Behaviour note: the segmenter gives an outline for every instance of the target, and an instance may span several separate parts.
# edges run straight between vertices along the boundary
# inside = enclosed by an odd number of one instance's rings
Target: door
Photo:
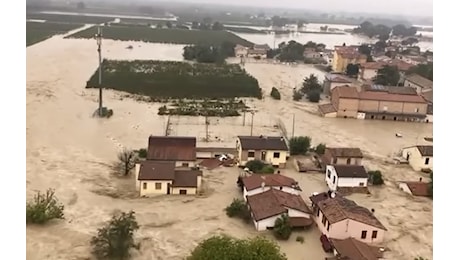
[[[171,184],[169,182],[167,185],[167,193],[169,196],[170,192],[170,188]]]
[[[411,154],[407,153],[406,158],[407,161],[409,161],[410,155]]]
[[[262,161],[266,161],[266,151],[262,151],[261,158]]]

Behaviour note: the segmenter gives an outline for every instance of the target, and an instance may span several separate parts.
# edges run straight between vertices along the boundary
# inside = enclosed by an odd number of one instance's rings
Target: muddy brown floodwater
[[[87,259],[90,255],[89,241],[96,231],[114,212],[134,210],[141,227],[136,237],[141,243],[141,249],[133,255],[135,259],[181,259],[191,251],[199,241],[217,233],[224,233],[242,238],[259,234],[273,238],[268,232],[256,233],[253,227],[226,216],[223,210],[235,197],[241,196],[235,184],[238,173],[237,168],[219,168],[203,174],[208,195],[199,198],[174,196],[145,199],[135,197],[134,180],[114,178],[110,173],[110,166],[116,158],[117,151],[123,147],[135,148],[146,147],[149,134],[160,135],[164,133],[166,118],[156,115],[160,104],[139,102],[109,90],[104,92],[104,104],[114,110],[114,116],[108,120],[99,120],[91,117],[97,106],[97,91],[83,88],[97,66],[96,42],[89,40],[64,39],[58,36],[27,48],[27,197],[31,198],[35,191],[54,188],[59,198],[65,205],[65,220],[53,222],[43,227],[27,226],[27,259]],[[359,203],[375,209],[377,216],[387,228],[386,245],[391,251],[385,256],[389,259],[412,259],[416,256],[432,257],[432,201],[424,198],[412,198],[399,191],[394,183],[399,180],[417,180],[421,175],[404,166],[395,166],[389,162],[392,154],[405,146],[423,142],[423,136],[432,136],[432,124],[331,119],[320,118],[316,113],[316,105],[305,102],[293,102],[291,98],[292,87],[310,73],[316,73],[322,79],[322,72],[306,65],[293,66],[264,63],[246,63],[245,69],[258,79],[265,92],[264,100],[248,100],[258,111],[254,116],[254,134],[279,134],[279,129],[274,127],[280,120],[284,123],[288,136],[292,135],[292,117],[295,113],[295,135],[311,135],[314,144],[323,142],[330,146],[359,146],[366,155],[364,162],[368,169],[382,169],[386,183],[385,187],[371,188],[372,196],[356,195],[350,196]],[[106,59],[155,59],[182,60],[181,52],[182,46],[104,40],[103,54]],[[313,228],[300,234],[294,233],[289,241],[279,243],[283,252],[292,260],[325,259],[319,241],[319,230]],[[250,134],[250,116],[246,115],[245,126],[242,118],[212,119],[209,129],[212,136],[210,146],[222,145],[233,146],[236,135]],[[171,119],[173,135],[193,135],[203,139],[205,133],[204,118],[177,117]],[[306,200],[311,192],[325,190],[322,174],[298,174],[290,166],[282,173],[296,178],[304,191],[303,195]],[[281,101],[272,100],[268,95],[273,85],[281,91]],[[304,245],[294,241],[297,234],[305,237]],[[404,138],[395,138],[394,132],[401,132]],[[129,45],[133,45],[133,50],[125,49]]]

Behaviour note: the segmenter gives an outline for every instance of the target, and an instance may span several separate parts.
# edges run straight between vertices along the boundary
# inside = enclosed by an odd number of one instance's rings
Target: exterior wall
[[[324,114],[323,116],[327,118],[336,118],[337,116],[337,112],[332,112],[330,113]]]
[[[281,186],[277,186],[267,187],[267,186],[264,188],[259,188],[248,191],[247,190],[245,186],[243,189],[243,197],[246,202],[247,200],[246,196],[250,196],[261,193],[268,190],[269,189],[275,189],[280,190]],[[296,195],[300,195],[301,191],[298,190],[291,187],[286,186],[282,186],[282,191],[288,193]]]
[[[425,122],[429,123],[433,123],[433,115],[430,115],[428,113],[425,119]]]
[[[243,56],[247,56],[248,50],[246,49],[236,49],[235,52],[235,56],[238,57]]]
[[[420,171],[421,169],[428,168],[432,170],[433,168],[433,157],[425,157],[421,156],[420,153],[416,147],[411,147],[403,149],[402,153],[402,157],[406,159],[408,159],[407,158],[409,154],[409,158],[408,161],[412,168],[416,171]],[[425,165],[425,162],[426,158],[429,158],[429,163]]]
[[[291,217],[300,217],[309,218],[309,219],[311,218],[310,214],[304,212],[289,208],[287,208],[288,210],[288,216]]]
[[[335,168],[331,165],[327,165],[326,168],[325,179],[328,186],[330,190],[336,191],[338,187],[367,187],[367,178],[351,178],[339,177],[336,172]],[[330,177],[328,177],[328,174],[330,170]],[[359,186],[361,182],[363,185]],[[334,182],[334,178],[335,176],[335,180]]]
[[[135,168],[135,184],[136,190],[138,190],[139,192],[140,188],[140,181],[138,179],[139,174],[140,170],[140,164],[138,163],[136,163]]]
[[[415,89],[416,89],[416,90],[418,94],[422,93],[422,87],[410,81],[406,80],[404,82],[404,86],[407,87],[411,87]]]
[[[326,168],[325,176],[325,180],[330,190],[337,190],[338,182],[338,177],[334,167],[330,165],[327,165]],[[328,176],[329,174],[330,172],[330,176]],[[335,181],[334,179],[335,176]]]
[[[365,80],[370,80],[377,76],[377,70],[373,69],[364,69],[362,74],[361,78]]]
[[[214,158],[213,153],[211,152],[197,152],[196,155],[197,158]]]
[[[172,180],[167,180],[169,181],[139,181],[140,192],[140,196],[146,196],[162,194],[167,194],[168,184],[172,185]],[[161,189],[157,190],[155,188],[155,184],[157,183],[161,183]],[[142,188],[144,187],[144,183],[147,183],[147,185],[146,189]]]
[[[336,107],[337,109],[337,117],[356,118],[359,106],[359,101],[358,99],[340,98],[339,99],[338,106]]]
[[[350,159],[350,165],[362,165],[362,158],[346,157],[337,157],[337,161],[335,162],[334,163],[334,158],[331,153],[329,149],[328,148],[325,152],[325,153],[322,158],[323,159],[323,163],[328,164],[333,164],[348,165],[347,160]]]
[[[267,150],[266,153],[265,162],[269,163],[275,166],[279,166],[283,168],[286,163],[288,154],[287,155],[287,151],[283,151]],[[262,158],[262,151],[260,150],[245,150],[240,152],[241,156],[239,154],[239,157],[240,165],[244,166],[248,161],[258,159],[256,160],[261,160]],[[279,158],[274,158],[274,154],[275,152],[279,152],[280,154]],[[248,154],[250,152],[254,152],[254,157],[249,157]]]
[[[253,220],[253,222],[257,231],[263,231],[267,229],[267,227],[274,227],[275,222],[277,218],[278,218],[283,214],[280,214],[269,218],[258,221]],[[252,216],[252,213],[251,214]]]
[[[319,216],[317,215],[318,211],[313,212],[313,218],[321,233],[326,235],[328,238],[343,239],[350,238],[354,238],[362,242],[369,243],[379,243],[383,242],[385,234],[385,230],[375,227],[359,222],[350,219],[346,219],[342,221],[336,223],[330,224],[328,232],[327,228],[328,220],[326,220],[326,224],[323,224],[322,221],[323,215],[321,211],[319,211]],[[367,231],[367,235],[365,239],[361,239],[361,231]],[[377,230],[377,237],[372,240],[372,232]]]
[[[403,113],[415,114],[426,115],[428,106],[428,104],[424,103],[409,103],[405,102],[404,104]]]
[[[331,82],[330,87],[330,91],[331,91],[335,88],[339,86],[341,86],[349,84],[350,83],[345,83]]]
[[[195,161],[176,161],[175,163],[175,167],[194,167],[195,165]],[[183,164],[187,164],[187,166],[183,166]]]
[[[343,61],[342,62],[342,57],[338,55],[337,51],[334,51],[333,53],[332,70],[335,72],[342,72],[338,70],[338,69],[343,66],[342,65]]]
[[[399,189],[400,189],[405,192],[409,194],[412,194],[409,188],[406,183],[401,183],[398,185]]]
[[[359,111],[368,112],[384,113],[383,112],[389,113],[400,114],[409,114],[414,115],[412,114],[426,115],[428,105],[425,103],[418,103],[386,101],[364,100],[359,100]],[[390,117],[386,119],[392,119],[391,115]]]
[[[253,58],[258,56],[262,59],[266,59],[267,57],[267,55],[265,54],[249,54],[246,56]]]
[[[171,194],[177,195],[181,195],[183,194],[180,194],[181,189],[186,191],[186,195],[196,195],[197,193],[197,188],[187,187],[175,187],[171,188]]]
[[[359,111],[372,112],[378,112],[379,105],[379,101],[369,100],[360,100],[359,103]]]

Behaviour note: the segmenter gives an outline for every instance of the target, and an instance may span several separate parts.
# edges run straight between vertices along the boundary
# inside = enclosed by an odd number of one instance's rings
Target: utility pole
[[[97,41],[98,49],[97,49],[99,57],[99,76],[98,80],[99,88],[99,104],[98,113],[101,118],[103,115],[102,106],[103,108],[102,97],[102,57],[101,53],[102,37],[102,32],[100,27],[98,27],[98,30],[96,35],[95,36]]]
[[[210,141],[209,140],[208,127],[209,123],[208,121],[208,117],[206,114],[205,118],[206,132],[206,142]]]
[[[293,114],[292,130],[292,139],[294,137],[295,123],[295,114]]]
[[[244,110],[243,113],[243,126],[245,126],[245,118],[246,110]]]
[[[256,112],[252,111],[251,112],[251,134],[250,134],[252,137],[253,133],[253,123],[254,113]]]

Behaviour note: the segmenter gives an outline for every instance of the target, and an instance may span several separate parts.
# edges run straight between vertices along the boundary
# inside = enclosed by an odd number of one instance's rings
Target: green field
[[[225,26],[225,29],[233,32],[242,33],[262,34],[266,34],[268,33],[260,30],[258,30],[254,29],[245,27],[235,27]]]
[[[104,60],[103,65],[103,87],[135,94],[143,95],[158,98],[185,98],[198,99],[209,98],[213,99],[218,98],[251,97],[261,98],[261,90],[256,79],[245,72],[239,65],[233,64],[225,64],[221,65],[164,61],[141,60],[131,61],[122,61]],[[91,88],[98,87],[98,71],[97,69],[87,83],[87,88]]]
[[[253,45],[252,43],[235,35],[235,34],[226,31],[196,30],[172,29],[155,29],[141,26],[137,27],[118,26],[112,25],[103,27],[103,35],[104,39],[122,40],[128,41],[129,40],[149,42],[162,43],[187,44],[203,44],[220,45],[226,41],[249,47]],[[76,33],[67,37],[68,38],[92,38],[97,31],[97,27],[91,27],[87,29]]]
[[[54,23],[50,22],[43,23],[36,22],[26,22],[26,46],[29,46],[44,40],[54,35],[67,33],[68,31],[84,26],[80,24]]]
[[[44,20],[48,22],[72,23],[83,24],[99,24],[111,21],[112,21],[116,18],[106,17],[89,16],[79,15],[66,15],[54,14],[32,13],[27,13],[26,16],[27,19]]]

